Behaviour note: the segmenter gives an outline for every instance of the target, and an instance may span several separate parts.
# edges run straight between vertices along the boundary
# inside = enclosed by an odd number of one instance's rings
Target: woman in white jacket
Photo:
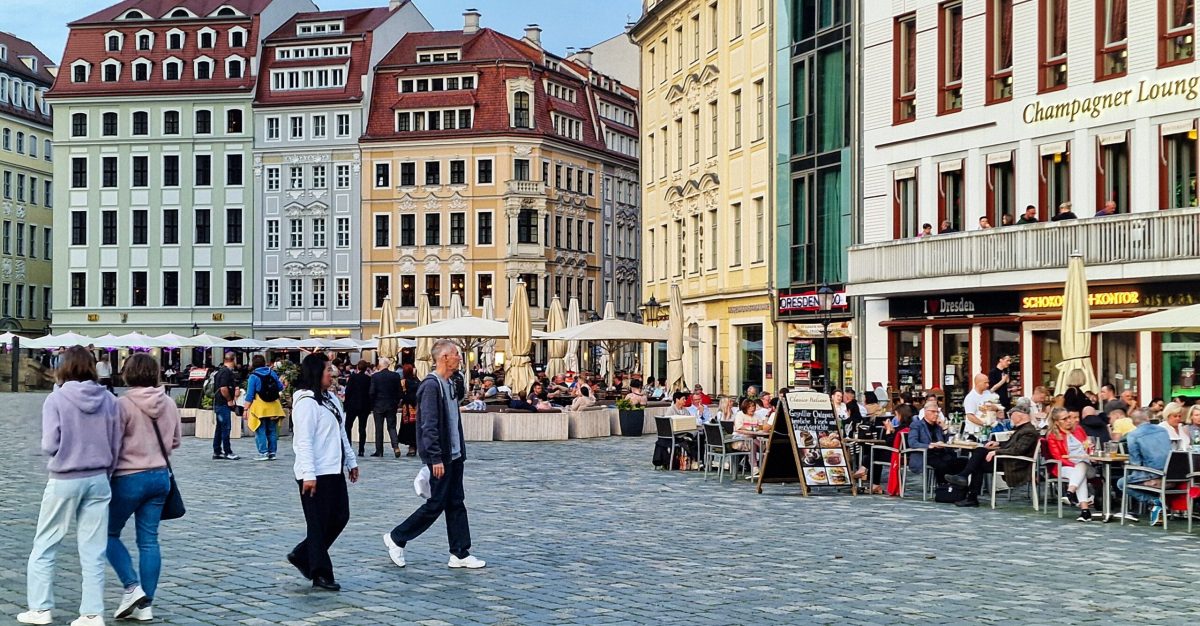
[[[292,400],[294,474],[300,489],[301,501],[307,528],[306,537],[287,556],[288,561],[313,582],[313,587],[333,591],[341,590],[334,578],[329,550],[349,521],[349,504],[344,472],[348,472],[351,482],[357,482],[359,472],[354,451],[346,436],[342,405],[332,389],[335,373],[324,354],[313,354],[306,357],[301,364],[300,378]]]

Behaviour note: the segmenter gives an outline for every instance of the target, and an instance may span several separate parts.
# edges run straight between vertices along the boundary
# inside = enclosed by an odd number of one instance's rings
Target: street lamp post
[[[823,333],[822,356],[821,360],[824,366],[823,389],[827,396],[830,392],[830,370],[828,344],[832,310],[835,302],[835,291],[823,283],[818,289],[817,294],[818,306]]]

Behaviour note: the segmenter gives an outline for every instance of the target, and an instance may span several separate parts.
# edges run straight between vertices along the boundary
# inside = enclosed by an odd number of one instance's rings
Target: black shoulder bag
[[[157,426],[157,418],[151,418],[152,426],[162,454],[167,465],[169,476],[170,488],[165,500],[160,519],[167,520],[178,519],[185,515],[186,509],[170,463],[168,454]]]

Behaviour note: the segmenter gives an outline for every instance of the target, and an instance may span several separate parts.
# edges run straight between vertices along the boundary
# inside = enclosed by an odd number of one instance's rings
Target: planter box
[[[214,435],[216,423],[215,413],[210,410],[197,409],[196,412],[194,436],[203,439],[212,439]],[[243,418],[236,415],[231,415],[231,439],[240,439],[242,436],[242,428]]]
[[[560,412],[539,413],[499,413],[493,414],[494,421],[493,438],[497,441],[539,441],[568,440],[569,428],[567,415]]]
[[[661,416],[667,415],[670,405],[658,404],[653,406],[649,406],[645,409],[645,413],[643,427],[643,433],[657,435],[657,428],[655,418]]]
[[[461,416],[464,440],[469,441],[492,441],[494,436],[495,420],[496,413],[482,412],[462,412]]]
[[[591,409],[582,411],[566,413],[568,420],[568,436],[572,439],[607,437],[611,435],[611,422],[606,410],[602,409]]]
[[[626,436],[641,436],[645,431],[645,410],[618,410],[618,419],[620,427],[619,435]]]

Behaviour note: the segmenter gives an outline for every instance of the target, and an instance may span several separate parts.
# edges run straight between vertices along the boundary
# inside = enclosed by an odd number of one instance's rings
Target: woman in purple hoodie
[[[76,528],[81,566],[82,594],[79,617],[71,626],[97,626],[103,624],[103,597],[109,502],[111,498],[109,479],[119,457],[123,433],[114,396],[98,384],[94,358],[84,347],[74,346],[65,351],[57,373],[58,387],[48,396],[43,405],[41,447],[48,456],[49,479],[43,495],[36,531],[27,569],[27,597],[29,610],[18,615],[16,620],[25,624],[51,624],[52,620],[54,572],[56,552],[67,531],[73,524]]]
[[[130,389],[116,401],[124,432],[123,443],[111,483],[113,496],[109,511],[107,557],[125,589],[114,618],[147,621],[152,619],[151,603],[154,598],[161,569],[158,529],[165,501],[170,489],[170,479],[167,456],[181,444],[180,416],[176,404],[159,384],[159,365],[149,354],[139,353],[128,358],[123,370],[123,378]],[[136,542],[138,549],[138,567],[136,571],[130,554],[121,540],[122,530],[131,516],[135,518]]]

